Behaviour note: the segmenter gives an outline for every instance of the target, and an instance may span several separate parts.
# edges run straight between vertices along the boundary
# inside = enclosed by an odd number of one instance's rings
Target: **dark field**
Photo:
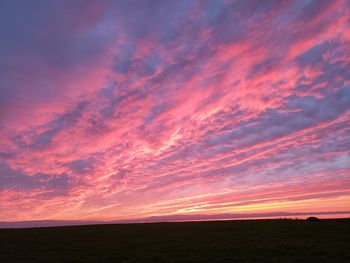
[[[320,222],[310,222],[299,220],[248,220],[240,221],[169,223],[81,226],[25,229],[0,229],[1,251],[0,262],[163,262],[350,262],[350,220],[324,220]]]

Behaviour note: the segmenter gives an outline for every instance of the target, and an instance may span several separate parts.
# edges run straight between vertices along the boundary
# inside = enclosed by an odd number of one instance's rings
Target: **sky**
[[[349,0],[246,1],[136,0],[107,1],[75,0],[37,1],[1,0],[0,8],[0,221],[45,220],[133,220],[153,217],[168,220],[227,218],[231,215],[282,215],[289,213],[350,214],[350,29]]]

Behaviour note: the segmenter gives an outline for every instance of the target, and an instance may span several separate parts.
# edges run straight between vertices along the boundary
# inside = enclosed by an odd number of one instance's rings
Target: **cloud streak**
[[[350,195],[350,63],[349,5],[346,1],[162,1],[85,1],[81,4],[64,1],[40,1],[35,5],[18,1],[1,2],[0,79],[0,205],[2,221],[49,219],[78,220],[128,220],[153,217],[166,218],[196,214],[205,218],[211,215],[253,213],[272,214],[282,210],[288,213],[311,212],[330,213],[349,210]]]

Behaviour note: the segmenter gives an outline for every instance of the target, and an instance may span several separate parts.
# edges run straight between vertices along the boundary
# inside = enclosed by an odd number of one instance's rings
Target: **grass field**
[[[246,220],[240,221],[170,223],[80,226],[22,229],[0,229],[0,236],[0,262],[162,262],[319,262],[350,262],[350,220],[324,220],[320,222],[309,222],[301,220]]]

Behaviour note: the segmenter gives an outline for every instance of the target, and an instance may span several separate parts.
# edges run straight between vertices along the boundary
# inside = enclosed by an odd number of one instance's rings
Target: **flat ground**
[[[325,220],[321,222],[309,222],[301,220],[247,220],[243,221],[169,223],[83,226],[19,229],[0,229],[0,262],[143,262],[285,262],[350,262],[350,220]]]

